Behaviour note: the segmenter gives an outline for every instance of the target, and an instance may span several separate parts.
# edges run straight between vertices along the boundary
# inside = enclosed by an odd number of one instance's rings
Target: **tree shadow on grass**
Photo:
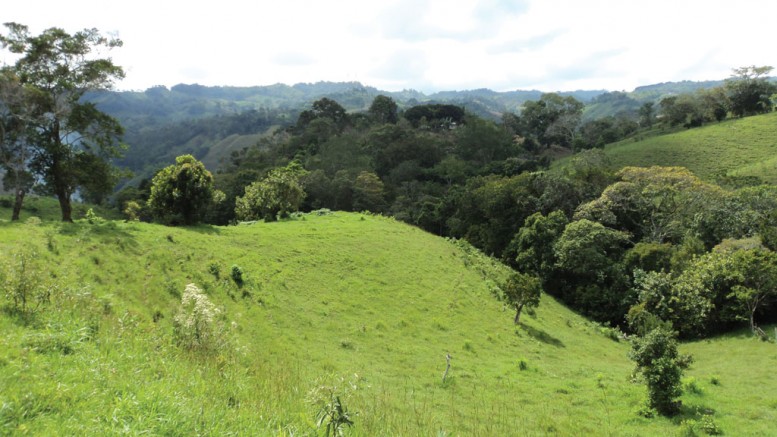
[[[56,228],[59,235],[76,236],[85,241],[96,241],[103,244],[115,244],[123,250],[130,248],[136,248],[138,244],[133,234],[128,230],[119,226],[116,221],[102,221],[98,223],[91,224],[85,221],[77,221],[73,223],[59,223]]]
[[[199,233],[212,235],[213,234],[220,234],[221,231],[219,227],[211,225],[205,224],[198,224],[198,225],[187,227],[185,229]]]
[[[682,403],[679,408],[679,411],[675,415],[671,417],[672,422],[678,425],[687,420],[693,420],[697,421],[702,420],[705,416],[710,417],[714,417],[716,410],[712,408],[703,405]]]
[[[564,343],[560,340],[554,337],[543,330],[532,327],[522,323],[519,324],[519,328],[526,332],[530,336],[535,339],[541,342],[552,346],[559,347],[565,347]]]

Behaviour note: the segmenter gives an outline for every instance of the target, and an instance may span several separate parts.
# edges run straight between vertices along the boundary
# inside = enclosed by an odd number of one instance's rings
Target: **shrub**
[[[182,296],[179,310],[173,319],[174,333],[177,343],[190,350],[213,350],[220,348],[221,338],[221,330],[216,318],[219,311],[204,293],[194,284],[188,284]]]
[[[244,281],[243,276],[243,272],[242,268],[237,265],[233,265],[231,268],[231,271],[230,275],[233,280],[239,287],[243,285]]]
[[[211,263],[208,268],[209,273],[214,276],[215,279],[218,280],[220,279],[220,266],[216,263]]]
[[[37,263],[37,253],[30,250],[14,253],[11,261],[5,267],[5,272],[0,272],[0,283],[5,292],[6,299],[11,305],[13,310],[25,313],[34,313],[43,305],[49,303],[54,285],[46,283],[43,279]]]
[[[680,403],[677,399],[682,393],[682,386],[681,381],[682,371],[690,362],[690,358],[678,355],[677,344],[673,333],[658,327],[642,338],[637,338],[633,343],[629,357],[636,362],[638,371],[644,376],[648,390],[649,405],[663,415],[674,415],[679,409]]]
[[[347,400],[352,391],[356,390],[356,383],[340,378],[339,381],[331,385],[320,385],[309,392],[307,402],[311,404],[317,409],[315,415],[317,428],[325,427],[325,436],[343,436],[345,427],[353,426],[352,417],[356,414],[350,413],[342,400]]]
[[[123,212],[127,218],[125,219],[128,221],[139,221],[144,208],[138,202],[133,200],[134,201],[127,201],[124,208]]]
[[[104,220],[96,214],[93,209],[94,208],[90,208],[86,211],[85,216],[85,218],[89,224],[98,224],[100,223]]]

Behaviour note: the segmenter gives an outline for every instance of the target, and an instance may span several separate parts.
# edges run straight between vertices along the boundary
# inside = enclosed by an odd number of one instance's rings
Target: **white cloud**
[[[3,20],[28,24],[35,33],[53,25],[73,31],[86,27],[118,32],[126,44],[111,55],[128,71],[119,89],[141,89],[158,84],[193,83],[242,86],[302,82],[355,80],[389,90],[412,88],[426,91],[469,88],[565,90],[577,88],[630,90],[637,86],[671,80],[725,79],[733,67],[756,64],[777,66],[777,51],[772,50],[772,19],[777,11],[777,3],[769,0],[742,0],[735,2],[688,0],[655,0],[651,1],[597,0],[466,1],[416,0],[378,1],[345,0],[328,2],[299,0],[246,2],[237,0],[172,2],[142,0],[108,3],[96,0],[30,0],[3,5]]]

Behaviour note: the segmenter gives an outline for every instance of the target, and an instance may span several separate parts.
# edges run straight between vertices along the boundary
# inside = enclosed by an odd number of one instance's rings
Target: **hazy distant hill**
[[[442,103],[455,104],[478,116],[498,121],[504,112],[519,113],[525,102],[539,99],[544,92],[536,90],[518,90],[501,92],[485,89],[437,92],[428,95],[416,90],[389,92],[355,82],[317,82],[291,85],[279,84],[252,87],[206,86],[195,84],[180,84],[172,87],[156,86],[143,91],[123,91],[92,93],[88,95],[101,109],[118,118],[126,130],[125,141],[130,147],[118,164],[128,168],[140,176],[148,176],[156,169],[172,162],[175,156],[188,152],[200,159],[208,157],[209,164],[215,166],[237,144],[246,144],[272,128],[283,127],[295,122],[299,112],[316,100],[325,97],[333,99],[352,112],[365,111],[377,95],[391,96],[402,109],[425,103]],[[604,90],[583,90],[559,92],[559,94],[572,96],[586,104],[584,119],[589,120],[613,115],[634,113],[645,101],[656,101],[662,97],[720,85],[723,81],[690,82],[685,81],[651,85],[637,88],[632,92],[608,92]],[[223,152],[213,153],[211,148],[228,138],[232,146],[219,149]]]

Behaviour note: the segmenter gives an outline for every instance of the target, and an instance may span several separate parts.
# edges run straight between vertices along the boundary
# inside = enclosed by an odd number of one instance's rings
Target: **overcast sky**
[[[638,86],[668,81],[722,79],[729,76],[733,67],[749,65],[777,65],[777,0],[649,0],[520,0],[516,1],[414,0],[275,0],[151,1],[71,0],[5,1],[0,12],[0,22],[14,21],[29,26],[33,34],[54,26],[73,32],[87,27],[117,33],[125,45],[110,53],[116,63],[126,68],[127,78],[117,85],[118,89],[142,90],[154,85],[191,84],[244,86],[323,81],[356,81],[385,90],[417,89],[425,92],[487,88],[499,91],[530,89],[549,91],[585,89],[632,90]],[[0,61],[10,61],[6,54],[0,54]]]

